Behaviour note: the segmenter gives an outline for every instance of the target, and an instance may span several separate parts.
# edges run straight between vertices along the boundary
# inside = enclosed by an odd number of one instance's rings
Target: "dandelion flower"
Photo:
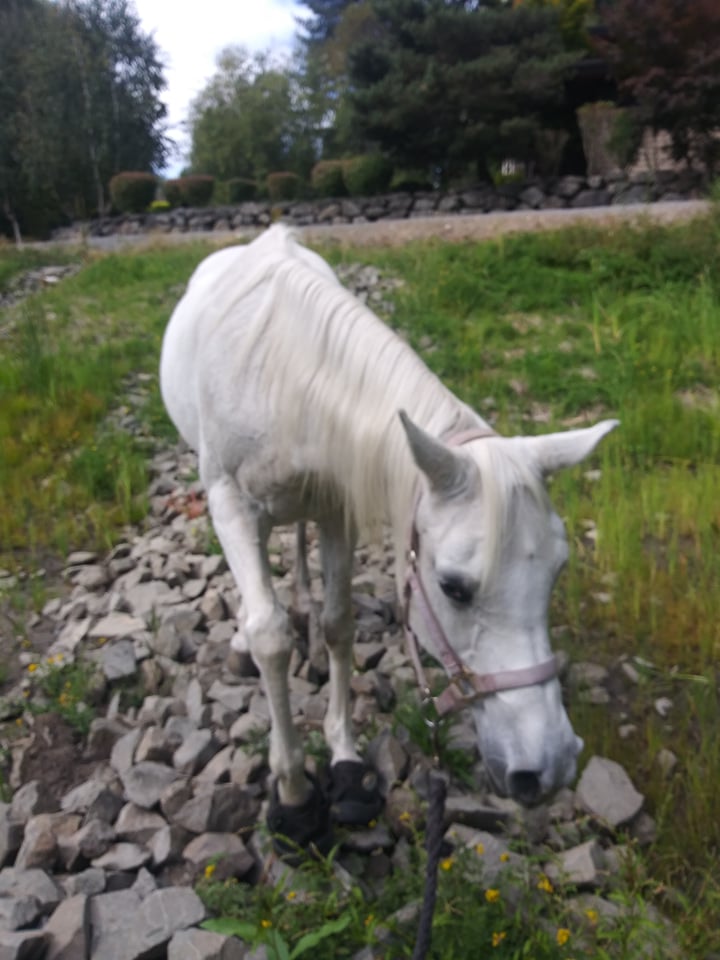
[[[365,918],[364,923],[365,927],[369,927],[372,923],[374,920],[374,914],[370,914]]]
[[[542,875],[539,880],[537,884],[537,888],[542,891],[548,893],[552,893],[554,888],[551,882],[547,876]]]
[[[500,899],[500,891],[495,888],[491,888],[485,891],[485,898],[488,903],[497,903]]]
[[[503,863],[508,862],[510,858],[510,854],[506,852],[504,852],[499,855],[499,860]]]
[[[499,946],[506,937],[506,932],[502,931],[503,932],[492,932],[492,946],[495,947]]]
[[[411,814],[407,811],[402,811],[399,816],[399,820],[404,823],[407,823],[411,821]]]
[[[443,871],[449,871],[452,867],[454,862],[452,857],[448,857],[440,861],[440,866]]]
[[[592,909],[588,909],[584,912],[587,918],[591,925],[595,926],[598,922],[599,918],[599,914],[597,910]]]
[[[264,929],[268,929],[272,927],[272,922],[268,919],[262,919],[261,922],[261,927]]]
[[[27,667],[28,673],[32,673],[36,672],[38,668],[38,664],[36,663],[30,663]]]
[[[210,863],[205,866],[204,871],[204,875],[206,879],[211,879],[216,870],[216,866],[214,863]]]
[[[569,930],[566,928],[558,928],[556,935],[556,941],[559,946],[564,946],[569,940],[571,935]]]
[[[296,891],[292,890],[287,893],[286,898],[288,901],[292,901],[296,898],[297,894]]]
[[[475,851],[477,855],[483,855],[485,851],[484,844],[480,842],[475,845]]]

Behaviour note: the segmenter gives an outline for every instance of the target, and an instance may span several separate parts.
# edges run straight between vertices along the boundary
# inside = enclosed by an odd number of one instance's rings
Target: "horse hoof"
[[[327,856],[333,845],[333,836],[329,818],[329,803],[318,782],[312,775],[305,773],[312,788],[306,800],[300,805],[285,805],[280,802],[278,792],[277,783],[274,784],[267,814],[267,825],[272,835],[275,852],[286,862],[291,865],[298,865],[307,854]]]
[[[379,815],[385,801],[380,791],[378,773],[361,761],[339,761],[330,767],[329,778],[330,816],[335,823],[347,825],[367,825]]]

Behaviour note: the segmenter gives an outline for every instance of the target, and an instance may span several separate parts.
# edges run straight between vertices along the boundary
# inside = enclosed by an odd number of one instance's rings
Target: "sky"
[[[216,55],[225,47],[232,44],[243,45],[252,51],[271,50],[278,52],[290,52],[296,27],[295,16],[308,14],[308,10],[293,0],[205,0],[170,4],[166,0],[133,0],[143,31],[153,35],[165,64],[166,89],[163,98],[168,107],[169,135],[179,145],[180,153],[171,159],[165,173],[169,176],[176,176],[184,162],[182,151],[188,144],[182,128],[191,101],[215,72]]]

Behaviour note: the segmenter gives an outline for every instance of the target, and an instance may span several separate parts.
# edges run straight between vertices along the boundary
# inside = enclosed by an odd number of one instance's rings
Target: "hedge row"
[[[122,213],[134,213],[146,211],[154,204],[157,209],[166,209],[165,204],[171,207],[201,207],[212,203],[235,204],[251,200],[265,194],[274,202],[292,200],[311,194],[318,197],[367,196],[385,192],[390,188],[393,172],[391,163],[379,153],[340,160],[326,160],[318,162],[312,170],[309,185],[293,172],[280,171],[269,174],[263,190],[257,182],[244,178],[234,178],[221,183],[209,175],[193,174],[163,182],[150,173],[134,172],[119,173],[110,180],[110,192],[113,208]]]

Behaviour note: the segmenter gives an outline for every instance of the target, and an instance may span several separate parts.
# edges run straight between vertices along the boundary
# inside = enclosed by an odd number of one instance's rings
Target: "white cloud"
[[[252,51],[267,50],[288,51],[292,48],[297,16],[307,15],[309,11],[294,0],[238,0],[234,3],[224,0],[202,0],[198,3],[169,4],[166,0],[135,0],[135,7],[143,30],[153,34],[164,61],[167,86],[163,98],[168,107],[169,134],[182,151],[187,144],[181,124],[186,120],[190,103],[214,73],[217,54],[226,46],[234,44],[244,45]],[[171,160],[168,170],[170,175],[176,174],[184,161],[181,156]]]

